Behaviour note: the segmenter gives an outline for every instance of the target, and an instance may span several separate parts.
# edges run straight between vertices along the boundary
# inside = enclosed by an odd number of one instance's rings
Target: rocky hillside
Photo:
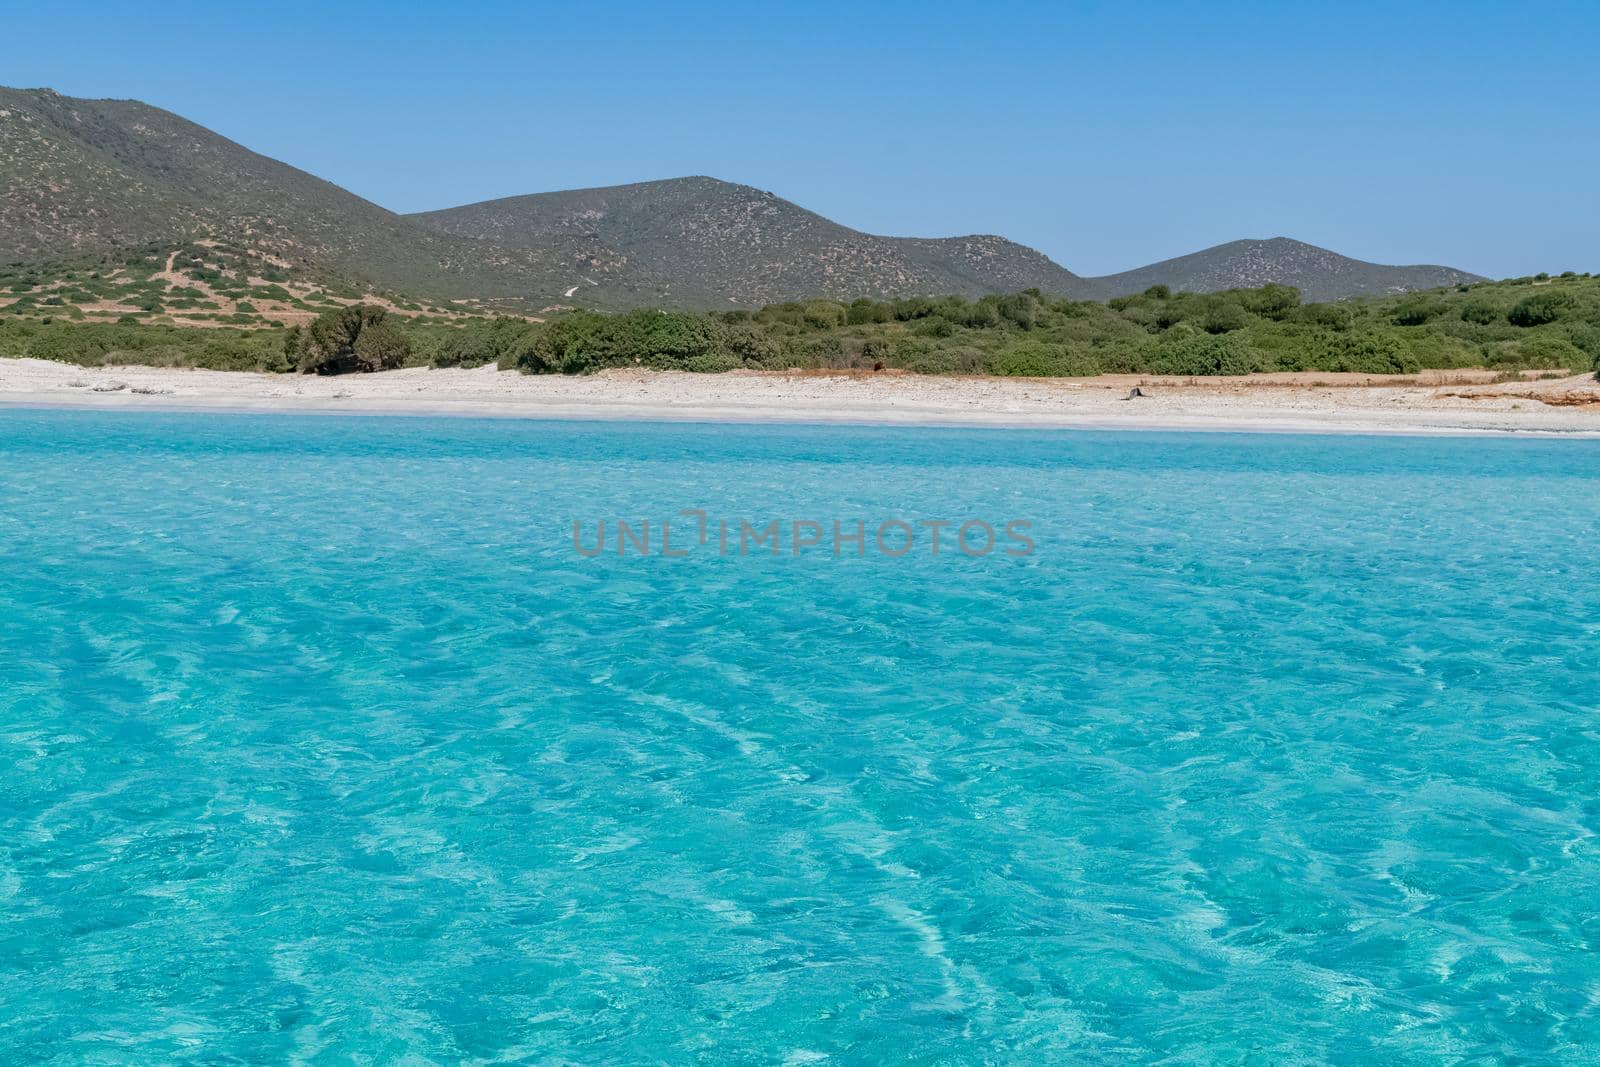
[[[1159,283],[1176,291],[1207,292],[1256,287],[1274,282],[1298,287],[1306,301],[1336,300],[1358,295],[1383,295],[1484,280],[1479,276],[1444,266],[1386,266],[1357,260],[1295,240],[1280,237],[1264,240],[1239,240],[1122,273],[1091,279],[1101,297],[1137,293]]]
[[[1311,301],[1399,292],[1475,279],[1446,267],[1384,267],[1289,240],[1241,241],[1105,278],[1081,278],[1035,250],[996,236],[917,238],[875,236],[846,227],[765,191],[704,176],[522,196],[403,217],[315,176],[257,153],[169,112],[135,101],[74,99],[46,90],[0,89],[0,263],[40,268],[19,277],[37,289],[51,280],[47,266],[123,254],[128,286],[149,288],[164,265],[183,258],[199,281],[220,270],[238,282],[234,294],[166,294],[217,305],[208,312],[249,316],[232,304],[254,302],[256,282],[301,284],[289,294],[304,302],[317,292],[371,294],[427,303],[453,302],[534,313],[567,306],[716,308],[749,307],[796,299],[1004,293],[1029,289],[1078,298],[1107,298],[1163,284],[1175,290],[1210,291],[1281,282],[1298,286]],[[108,315],[158,292],[93,292]],[[305,310],[281,299],[283,316]]]
[[[423,227],[310,174],[258,154],[167,111],[135,101],[74,99],[46,90],[0,89],[0,262],[61,259],[114,246],[183,246],[196,240],[224,240],[288,269],[404,292],[444,297],[523,297],[547,293],[580,270],[602,275],[621,266],[604,251],[582,242],[553,240],[535,248],[505,249]]]
[[[847,228],[768,192],[704,176],[514,197],[410,216],[414,221],[450,234],[485,239],[513,247],[538,248],[553,240],[592,241],[625,258],[630,268],[659,285],[662,302],[692,307],[752,306],[811,297],[844,298],[956,293],[970,296],[1035,287],[1058,294],[1085,290],[1077,277],[1040,253],[997,236],[932,239],[880,237]],[[583,287],[604,287],[603,279],[584,278]]]

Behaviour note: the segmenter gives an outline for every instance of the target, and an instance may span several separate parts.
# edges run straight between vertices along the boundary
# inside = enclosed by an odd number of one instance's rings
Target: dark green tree
[[[1180,326],[1154,343],[1150,352],[1149,365],[1154,373],[1193,376],[1234,375],[1248,374],[1263,369],[1261,356],[1236,336],[1197,332],[1187,326]]]
[[[1445,305],[1439,298],[1421,294],[1406,297],[1397,305],[1391,319],[1396,325],[1407,326],[1420,326],[1444,313]]]
[[[1255,290],[1245,290],[1240,294],[1242,303],[1247,310],[1271,319],[1278,320],[1301,304],[1301,291],[1296,287],[1275,283],[1270,283]]]
[[[1535,293],[1524,298],[1513,307],[1507,317],[1513,325],[1526,328],[1540,326],[1557,320],[1572,304],[1572,298],[1565,293],[1557,292]]]
[[[380,371],[402,367],[410,354],[410,341],[406,335],[387,320],[387,313],[383,308],[357,304],[325,312],[301,332],[287,340],[294,346],[291,353],[296,369],[302,373],[332,374]]]

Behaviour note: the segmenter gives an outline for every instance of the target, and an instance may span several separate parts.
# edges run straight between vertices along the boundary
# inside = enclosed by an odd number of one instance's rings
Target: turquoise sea
[[[620,424],[0,411],[0,1062],[1328,1063],[1596,1062],[1600,1012],[1600,442]],[[1031,521],[1031,555],[763,553],[580,556],[572,522],[672,517],[684,508],[725,519]]]

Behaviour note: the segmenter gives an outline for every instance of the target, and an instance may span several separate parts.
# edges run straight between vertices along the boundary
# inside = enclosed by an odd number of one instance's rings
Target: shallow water
[[[5,411],[0,425],[0,1060],[351,1059],[781,1062],[1428,1062],[1509,1058],[1578,1061],[1600,1046],[1600,728],[1600,444],[1589,442],[692,426]],[[688,507],[745,520],[1031,520],[1032,555],[789,553],[723,557],[691,538],[686,558],[576,554],[572,520],[661,518]]]

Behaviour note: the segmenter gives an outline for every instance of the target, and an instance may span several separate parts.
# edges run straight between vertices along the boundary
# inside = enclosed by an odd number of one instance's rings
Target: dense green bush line
[[[1200,376],[1298,369],[1403,374],[1427,368],[1584,369],[1600,365],[1600,276],[1516,279],[1385,298],[1302,305],[1296,291],[1283,285],[1205,295],[1167,292],[1163,286],[1105,303],[1063,300],[1029,292],[971,300],[955,297],[845,303],[818,301],[775,305],[753,312],[569,312],[541,324],[510,318],[470,320],[464,324],[407,323],[372,309],[331,311],[306,331],[201,329],[0,317],[0,356],[32,356],[82,364],[133,363],[279,371],[375,369],[400,365],[473,366],[491,363],[532,373],[580,373],[631,366],[713,372],[744,368],[894,368],[923,373],[1019,376],[1077,376],[1117,372]]]
[[[609,367],[636,366],[718,372],[738,368],[897,368],[915,372],[1042,376],[1081,376],[1114,372],[1197,375],[1304,370],[1403,373],[1432,368],[1585,369],[1600,364],[1600,277],[1571,275],[1559,278],[1530,278],[1385,298],[1303,306],[1295,289],[1276,285],[1216,294],[1174,294],[1161,287],[1106,303],[1060,300],[1031,291],[970,301],[957,297],[844,303],[821,301],[775,305],[753,312],[696,313],[641,311],[609,315],[578,310],[541,325],[506,319],[415,331],[417,356],[438,366],[492,363],[533,373],[582,373]]]
[[[224,370],[290,371],[295,367],[285,351],[283,331],[184,327],[144,324],[81,323],[58,320],[43,321],[20,318],[0,318],[0,357],[31,357],[86,366],[125,364],[159,366],[185,366]]]

